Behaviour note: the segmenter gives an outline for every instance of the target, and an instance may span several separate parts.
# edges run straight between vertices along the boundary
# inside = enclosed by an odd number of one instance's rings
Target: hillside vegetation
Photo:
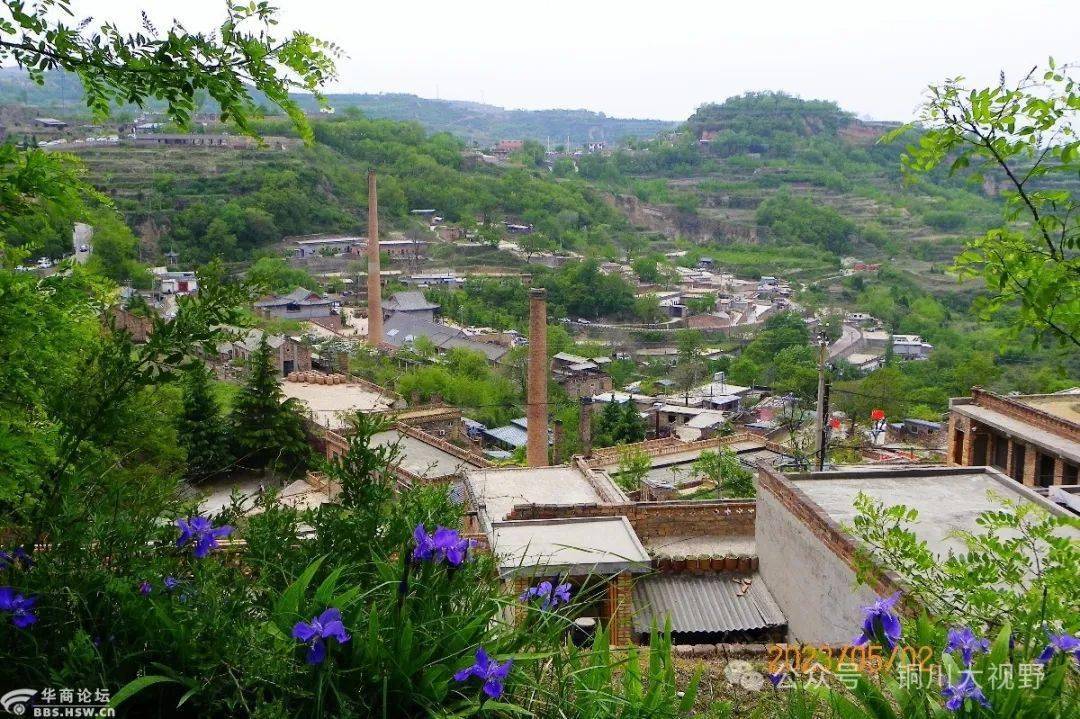
[[[370,118],[417,122],[429,132],[451,132],[471,143],[487,145],[502,139],[530,139],[539,142],[565,143],[567,137],[576,146],[588,141],[616,142],[631,137],[648,138],[664,130],[673,128],[677,123],[651,119],[614,118],[602,113],[579,109],[519,110],[474,102],[423,98],[405,93],[342,93],[326,95],[328,105],[338,113],[354,107]],[[37,86],[27,80],[24,73],[14,68],[0,68],[0,106],[16,104],[35,107],[46,113],[66,117],[86,113],[81,86],[73,75],[56,72],[46,73],[44,86]],[[292,97],[306,112],[317,113],[321,109],[313,96],[293,93]],[[272,105],[256,91],[252,96],[267,112]],[[214,103],[205,100],[200,111],[214,112]],[[151,103],[147,109],[160,110],[159,104]],[[131,114],[131,109],[125,109],[124,114]]]

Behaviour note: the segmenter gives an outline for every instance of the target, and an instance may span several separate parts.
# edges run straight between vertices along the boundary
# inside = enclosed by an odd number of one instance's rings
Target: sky
[[[1080,2],[1040,0],[968,2],[964,0],[825,2],[689,0],[585,0],[417,2],[413,0],[272,0],[280,9],[281,28],[299,28],[338,45],[345,54],[338,64],[339,78],[326,89],[331,92],[400,92],[435,98],[480,101],[512,109],[585,108],[613,116],[683,120],[703,103],[754,90],[781,90],[809,99],[830,99],[862,117],[887,120],[911,120],[927,85],[958,75],[983,84],[994,83],[1002,69],[1012,78],[1053,56],[1059,62],[1080,61]],[[212,29],[223,17],[224,0],[71,0],[76,16],[114,21],[124,29],[138,30],[139,11],[144,9],[159,28],[176,16],[190,30]]]

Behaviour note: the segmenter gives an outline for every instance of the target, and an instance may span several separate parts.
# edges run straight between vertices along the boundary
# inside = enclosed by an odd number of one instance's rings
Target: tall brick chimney
[[[546,320],[546,288],[531,288],[530,293],[530,321],[528,366],[526,394],[527,408],[527,444],[526,453],[527,465],[531,467],[548,466],[548,395],[547,386],[549,371],[549,363],[547,355]]]
[[[379,252],[378,203],[375,170],[368,170],[368,239],[367,254],[368,258],[367,279],[368,328],[367,341],[370,346],[378,347],[383,338],[383,321],[381,299],[381,281]]]
[[[578,430],[580,438],[581,454],[586,458],[590,458],[592,454],[591,421],[591,415],[592,401],[591,397],[583,396],[580,399],[579,425]]]

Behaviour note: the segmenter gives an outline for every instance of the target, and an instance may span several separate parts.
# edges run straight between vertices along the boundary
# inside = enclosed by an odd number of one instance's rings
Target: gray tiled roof
[[[696,632],[713,633],[747,631],[786,625],[786,619],[759,575],[752,574],[750,588],[740,596],[744,585],[733,580],[733,575],[716,573],[711,575],[657,574],[644,577],[636,582],[633,589],[633,622],[636,633],[649,632],[654,621],[661,628],[670,616],[672,631],[686,633]]]
[[[278,295],[261,300],[254,303],[255,307],[271,307],[289,304],[295,304],[303,306],[320,305],[327,305],[332,304],[332,301],[312,291],[302,287],[299,287],[289,293],[284,295]]]
[[[399,348],[408,342],[415,341],[419,336],[428,337],[439,349],[464,348],[482,353],[490,361],[497,362],[508,352],[507,348],[498,345],[481,342],[468,338],[458,329],[434,322],[407,312],[395,312],[384,322],[384,342]]]
[[[384,304],[387,310],[403,312],[433,310],[438,309],[440,305],[427,301],[422,292],[418,291],[401,291],[396,293]]]

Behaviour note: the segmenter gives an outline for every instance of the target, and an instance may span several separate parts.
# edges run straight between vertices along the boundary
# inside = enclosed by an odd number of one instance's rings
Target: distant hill
[[[432,132],[447,131],[482,144],[502,139],[531,139],[556,145],[565,143],[568,136],[572,147],[588,141],[616,142],[629,137],[650,137],[674,126],[678,123],[647,119],[624,119],[582,109],[514,110],[473,102],[427,99],[407,94],[336,94],[328,96],[329,104],[338,112],[354,106],[368,117],[416,121]],[[298,98],[310,110],[316,110],[314,98]]]
[[[675,127],[677,123],[648,119],[624,119],[582,109],[512,110],[476,102],[428,99],[408,94],[374,94],[349,93],[328,95],[329,104],[338,114],[353,106],[370,118],[417,122],[430,132],[451,132],[468,141],[484,145],[503,139],[530,139],[555,145],[565,143],[567,136],[575,147],[587,141],[617,142],[628,137],[646,138]],[[34,85],[18,68],[0,68],[0,106],[16,104],[38,109],[41,113],[66,117],[86,115],[81,87],[75,76],[58,72],[47,73],[44,86]],[[318,112],[318,106],[313,96],[297,94],[293,96],[308,112]]]

